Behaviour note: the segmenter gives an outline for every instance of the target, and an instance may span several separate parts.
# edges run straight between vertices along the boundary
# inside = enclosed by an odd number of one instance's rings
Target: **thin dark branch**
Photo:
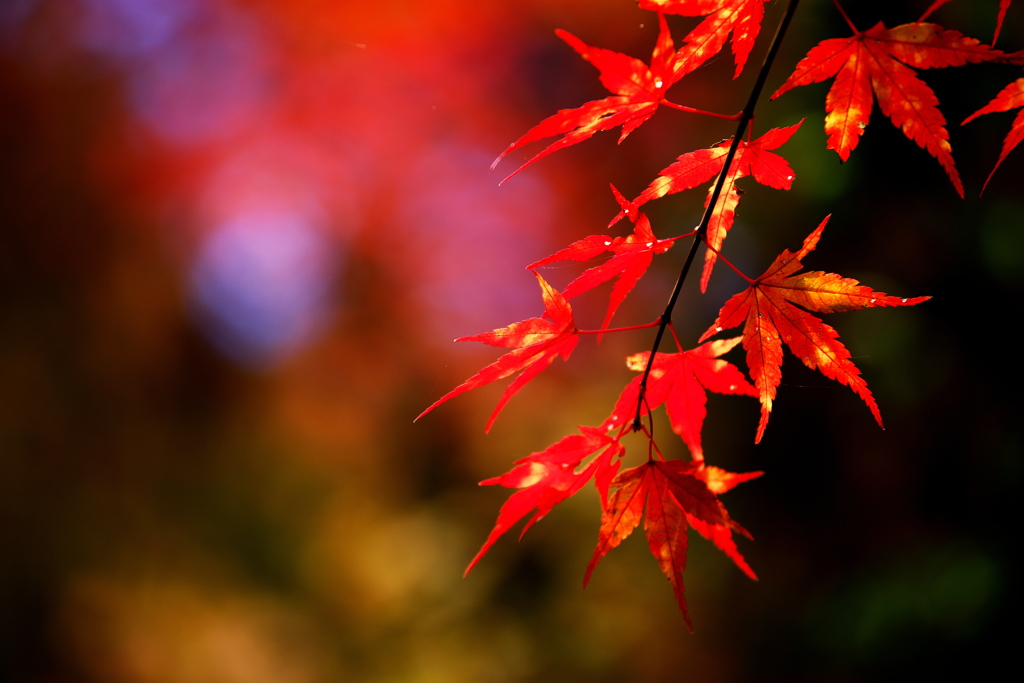
[[[695,235],[692,244],[659,323],[652,349],[639,386],[637,409],[632,426],[634,431],[638,431],[641,427],[642,406],[646,398],[647,385],[655,357],[666,328],[670,323],[673,311],[699,245],[704,239],[712,216],[717,204],[733,161],[738,150],[740,140],[754,115],[754,111],[782,41],[800,0],[790,0],[761,68],[746,105],[743,109],[722,169]]]

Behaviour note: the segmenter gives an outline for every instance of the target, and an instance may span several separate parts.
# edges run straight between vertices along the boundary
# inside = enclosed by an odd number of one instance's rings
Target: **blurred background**
[[[784,248],[795,249],[826,214],[834,215],[807,267],[841,273],[893,294],[934,296],[919,307],[830,316],[875,392],[887,425],[883,432],[851,391],[787,359],[776,408],[762,445],[753,446],[758,404],[746,398],[711,396],[704,444],[711,464],[767,473],[724,496],[731,514],[758,538],[739,547],[761,578],[754,584],[705,541],[693,535],[686,583],[696,634],[689,634],[640,533],[605,559],[585,592],[580,583],[597,535],[600,504],[589,489],[558,508],[520,542],[503,538],[467,579],[461,578],[509,491],[475,485],[584,424],[599,424],[630,377],[622,358],[650,347],[649,330],[589,341],[519,393],[485,437],[482,430],[502,385],[460,396],[413,425],[417,413],[496,356],[494,349],[450,341],[541,313],[536,283],[523,266],[604,227],[617,210],[607,183],[634,197],[677,155],[730,137],[733,123],[663,109],[619,147],[610,132],[546,159],[500,187],[497,182],[541,147],[536,145],[487,170],[495,155],[544,116],[606,96],[593,69],[552,33],[562,27],[589,43],[649,59],[658,21],[629,0],[413,0],[376,3],[322,0],[2,0],[0,15],[0,680],[35,683],[680,681],[874,681],[993,670],[1020,644],[1017,516],[1022,476],[1020,369],[1011,326],[1024,292],[1024,151],[1014,151],[979,198],[1014,114],[992,114],[962,128],[957,124],[1021,74],[1020,67],[989,65],[923,72],[941,100],[968,198],[959,200],[939,165],[875,111],[862,143],[844,166],[823,144],[824,83],[760,103],[754,133],[808,119],[781,152],[797,172],[792,192],[771,191],[749,180],[726,253],[754,276]],[[675,102],[730,113],[741,109],[782,8],[774,3],[746,74],[733,83],[731,58],[723,55],[671,90]],[[850,34],[831,2],[804,2],[767,85],[770,94],[816,41]],[[742,281],[720,266],[707,296],[688,286],[676,316],[683,342],[694,342]],[[615,317],[618,325],[648,322],[662,309],[684,251],[666,255]],[[693,229],[704,198],[703,189],[648,205],[655,232],[664,238]],[[934,20],[990,41],[998,3],[959,1],[942,8]],[[849,3],[858,27],[914,21],[928,2]],[[998,47],[1024,47],[1024,7],[1013,6]],[[599,324],[607,289],[573,301],[583,325]],[[544,269],[552,283],[563,287],[580,269]],[[697,20],[669,19],[678,40]],[[686,456],[661,424],[667,454]]]

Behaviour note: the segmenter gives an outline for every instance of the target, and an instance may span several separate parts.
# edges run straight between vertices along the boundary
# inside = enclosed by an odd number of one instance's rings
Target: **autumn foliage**
[[[757,398],[761,420],[750,432],[755,443],[764,437],[781,381],[784,349],[815,371],[852,389],[882,426],[881,410],[837,330],[818,316],[877,307],[913,306],[930,298],[889,295],[827,270],[807,270],[804,264],[821,240],[830,217],[825,217],[795,252],[784,248],[757,278],[743,273],[726,258],[725,241],[739,208],[743,178],[779,190],[789,190],[796,178],[782,150],[804,121],[746,134],[760,90],[797,3],[791,1],[747,106],[741,114],[716,114],[668,100],[667,91],[730,44],[737,76],[743,71],[761,28],[766,0],[641,0],[640,7],[657,12],[659,32],[649,63],[589,44],[563,30],[556,34],[595,68],[611,96],[551,115],[511,144],[495,162],[532,143],[557,138],[524,162],[508,178],[555,151],[580,143],[599,132],[620,127],[619,142],[664,108],[738,121],[734,137],[679,155],[632,201],[611,187],[621,210],[609,227],[628,217],[633,231],[620,237],[594,233],[530,265],[541,288],[543,315],[456,341],[478,341],[510,350],[431,405],[422,415],[468,390],[514,376],[486,424],[488,431],[507,402],[558,357],[567,361],[582,337],[649,329],[657,331],[651,348],[627,357],[627,366],[639,374],[625,386],[608,417],[516,462],[511,471],[480,483],[516,489],[501,508],[495,526],[467,570],[467,574],[501,536],[526,517],[525,530],[592,481],[600,494],[602,510],[596,548],[586,572],[586,583],[600,560],[642,523],[650,550],[671,585],[686,623],[690,625],[683,583],[690,529],[711,541],[751,578],[757,578],[736,546],[734,533],[750,539],[750,534],[729,515],[718,496],[761,472],[731,473],[707,463],[700,433],[707,417],[707,391]],[[911,140],[940,162],[958,195],[964,193],[938,99],[918,71],[997,61],[1021,64],[1021,56],[992,47],[1011,2],[1000,1],[991,44],[924,20],[947,0],[938,0],[917,21],[888,28],[881,22],[863,31],[854,26],[835,2],[854,35],[824,39],[810,50],[771,98],[778,98],[794,88],[831,80],[824,104],[827,145],[846,161],[864,138],[874,103]],[[675,301],[699,245],[706,246],[699,288],[705,291],[719,261],[741,275],[749,286],[724,302],[717,317],[695,343],[681,341],[672,322]],[[622,328],[609,327],[613,317],[656,257],[663,258],[682,239],[692,240],[664,314],[648,324]],[[705,214],[695,230],[660,238],[642,209],[647,203],[706,185]],[[569,300],[608,281],[613,282],[602,326],[594,331],[577,327]],[[655,441],[651,412],[661,407],[691,456],[688,461],[665,458]],[[593,264],[559,293],[535,269],[565,261]],[[967,119],[1024,106],[1024,81],[1021,77]],[[625,434],[641,431],[649,440],[644,462],[624,469]],[[700,17],[699,24],[675,45],[665,14]],[[1024,109],[1016,116],[995,167],[1019,144],[1024,135]],[[745,372],[724,357],[739,345],[745,353]],[[676,347],[672,353],[658,350],[666,332]],[[740,327],[740,336],[711,338]]]

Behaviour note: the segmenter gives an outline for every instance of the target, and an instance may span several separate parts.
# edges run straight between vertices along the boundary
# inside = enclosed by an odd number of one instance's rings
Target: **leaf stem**
[[[654,359],[666,329],[671,321],[673,311],[699,245],[704,240],[712,214],[716,207],[731,166],[746,128],[753,117],[755,108],[783,39],[800,0],[789,0],[785,13],[779,24],[772,42],[746,104],[741,113],[734,136],[714,189],[696,232],[693,242],[660,320],[650,355],[639,386],[637,408],[633,423],[633,431],[641,429],[642,406],[646,398],[647,385]]]
[[[577,329],[577,334],[596,334],[601,335],[608,333],[620,332],[651,328],[660,324],[660,318],[650,323],[631,326],[615,328],[609,328],[597,330],[585,330]]]
[[[677,104],[663,98],[660,103],[684,112],[699,114],[727,120],[738,120],[742,114],[742,112],[737,114],[729,115],[722,114],[699,109]]]
[[[669,329],[671,333],[679,353],[683,353],[684,349],[682,344],[678,336],[674,326],[670,321],[669,325]]]
[[[730,268],[750,284],[754,284],[754,280],[750,278],[741,271],[724,256],[719,249],[717,249],[705,241],[705,246],[714,253]]]

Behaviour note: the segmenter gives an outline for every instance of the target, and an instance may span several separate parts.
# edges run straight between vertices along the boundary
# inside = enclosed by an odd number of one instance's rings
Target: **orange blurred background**
[[[587,491],[561,506],[519,544],[504,538],[466,580],[461,577],[508,492],[474,485],[583,425],[602,420],[630,375],[621,358],[651,344],[646,331],[585,345],[514,398],[487,437],[481,432],[501,387],[461,395],[413,425],[422,409],[496,356],[493,351],[450,341],[540,313],[536,283],[522,267],[604,226],[617,210],[607,183],[634,197],[676,155],[729,137],[734,124],[663,110],[619,147],[609,132],[547,159],[498,187],[527,153],[487,169],[495,155],[544,116],[606,95],[592,69],[552,33],[560,27],[593,44],[648,59],[658,23],[629,0],[413,1],[377,4],[324,0],[6,0],[0,7],[0,283],[0,681],[127,683],[378,681],[876,681],[996,667],[1016,627],[1015,505],[1023,472],[1015,337],[995,325],[1017,311],[1024,282],[1024,212],[1019,193],[1024,151],[1010,156],[981,200],[976,196],[1009,127],[1009,114],[961,129],[956,124],[1019,75],[1019,67],[991,65],[924,74],[943,102],[969,199],[958,200],[938,165],[876,113],[862,146],[843,167],[823,145],[824,86],[803,88],[760,107],[755,131],[808,120],[781,152],[797,171],[793,192],[748,186],[728,248],[739,266],[755,274],[784,248],[794,248],[827,212],[835,215],[808,267],[833,270],[889,292],[936,297],[915,309],[865,312],[832,318],[879,399],[888,430],[882,432],[850,391],[788,362],[766,441],[753,448],[756,403],[712,396],[705,442],[710,463],[768,473],[725,497],[731,513],[759,539],[740,547],[762,579],[754,585],[704,541],[694,539],[686,581],[696,633],[690,636],[642,539],[632,539],[605,559],[586,592],[579,588],[600,522],[597,495]],[[733,83],[731,59],[724,55],[673,90],[674,100],[731,113],[744,103],[755,69]],[[848,32],[830,3],[805,3],[768,82],[773,89],[814,42]],[[741,281],[720,268],[706,297],[687,291],[676,316],[685,340],[694,340]],[[647,322],[661,309],[679,263],[669,260],[645,279],[615,319],[622,325]],[[649,205],[655,232],[670,237],[697,222],[701,192]],[[996,4],[953,2],[934,18],[983,38],[991,35]],[[914,20],[925,3],[857,3],[860,26]],[[586,326],[600,322],[602,293],[573,302]],[[759,64],[782,8],[772,5],[751,64]],[[1020,47],[1024,35],[1015,6],[999,46]],[[561,287],[578,271],[553,267],[543,275]],[[671,18],[677,40],[696,21]]]

